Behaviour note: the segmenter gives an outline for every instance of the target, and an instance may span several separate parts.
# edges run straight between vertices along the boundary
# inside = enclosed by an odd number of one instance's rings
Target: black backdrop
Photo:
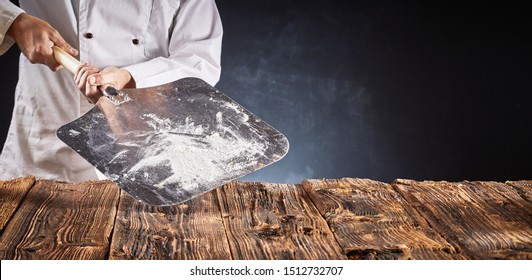
[[[517,4],[471,4],[425,1],[359,1],[275,0],[265,1],[217,0],[224,27],[224,39],[222,59],[222,78],[216,87],[284,133],[290,140],[290,152],[283,160],[244,178],[259,181],[298,183],[305,178],[336,178],[345,176],[370,178],[389,182],[395,178],[446,180],[511,180],[532,178],[531,73],[531,25],[525,7]],[[13,95],[17,74],[17,49],[13,48],[0,59],[2,74],[1,93],[0,144],[4,141],[12,111]]]

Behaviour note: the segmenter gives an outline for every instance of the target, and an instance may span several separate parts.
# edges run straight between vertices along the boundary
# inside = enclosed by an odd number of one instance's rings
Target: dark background
[[[443,180],[507,180],[532,179],[531,70],[532,65],[531,24],[526,4],[508,3],[476,4],[424,1],[354,1],[281,0],[262,1],[225,0],[217,2],[224,26],[224,37],[222,59],[222,75],[218,88],[285,134],[290,141],[290,151],[284,159],[244,179],[273,182],[299,183],[305,178],[363,177],[389,182],[396,178]],[[0,145],[4,141],[12,111],[18,52],[16,47],[0,58],[2,72]]]

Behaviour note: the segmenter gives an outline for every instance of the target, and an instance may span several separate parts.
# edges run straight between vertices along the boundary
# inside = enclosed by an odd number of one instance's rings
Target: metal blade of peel
[[[178,204],[280,160],[287,153],[289,146],[288,141],[284,135],[228,97],[202,80],[194,78],[186,78],[161,86],[142,89],[126,89],[122,90],[129,98],[128,102],[121,103],[117,106],[107,98],[101,98],[93,109],[78,119],[61,127],[57,132],[59,138],[137,200],[154,205],[167,205]]]

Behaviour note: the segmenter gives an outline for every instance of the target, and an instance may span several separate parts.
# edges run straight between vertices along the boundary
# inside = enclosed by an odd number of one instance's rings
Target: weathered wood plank
[[[27,194],[19,209],[13,216],[0,239],[0,259],[106,259],[109,249],[109,239],[113,226],[119,195],[119,188],[110,181],[91,181],[78,184],[72,184],[39,179]]]
[[[521,197],[516,190],[505,184],[493,182],[468,182],[456,183],[425,181],[420,182],[399,179],[395,181],[394,186],[429,222],[433,228],[437,229],[451,244],[462,251],[470,259],[491,259],[495,258],[514,259],[532,259],[532,204]]]
[[[19,206],[29,190],[35,182],[35,177],[27,177],[25,178],[18,178],[13,180],[5,181],[0,181],[0,234],[2,233],[6,225],[11,218],[14,213]]]
[[[217,190],[231,251],[235,259],[346,259],[332,233],[325,222],[304,191],[299,185],[289,185],[258,183],[230,183]]]
[[[524,198],[527,202],[532,202],[532,181],[528,180],[529,181],[522,180],[520,181],[507,181],[506,184],[511,186],[516,189],[520,196]]]
[[[463,259],[462,255],[458,254],[454,248],[426,223],[422,217],[388,184],[366,179],[345,178],[337,180],[330,179],[316,180],[304,180],[303,186],[320,212],[328,223],[342,248],[349,259]]]
[[[171,259],[196,260],[219,259],[231,259],[231,256],[221,217],[218,200],[214,192],[210,192],[178,205],[161,207],[147,205],[136,201],[123,192],[121,196],[120,203],[111,245],[110,259]]]

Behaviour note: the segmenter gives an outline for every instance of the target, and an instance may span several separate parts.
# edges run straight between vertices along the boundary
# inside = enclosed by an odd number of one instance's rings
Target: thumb
[[[50,35],[50,39],[54,44],[55,45],[66,51],[68,53],[73,56],[77,56],[78,55],[78,51],[65,41],[61,35],[60,36],[59,32],[55,31]]]
[[[107,73],[99,72],[100,73],[96,73],[89,76],[87,80],[90,85],[95,86],[99,86],[108,84],[112,84],[113,81],[111,73]]]

